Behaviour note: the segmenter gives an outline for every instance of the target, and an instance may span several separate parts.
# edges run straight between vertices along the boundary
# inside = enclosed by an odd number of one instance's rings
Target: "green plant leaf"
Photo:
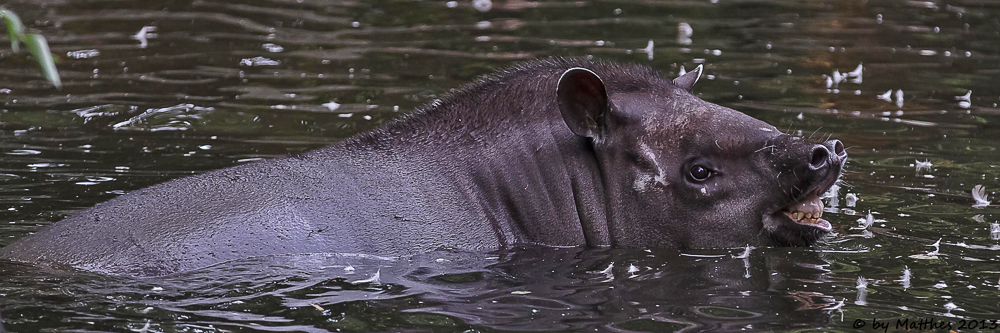
[[[0,8],[0,18],[3,18],[5,23],[11,40],[13,52],[18,53],[19,51],[19,41],[24,40],[24,27],[19,17],[13,12],[3,8]]]
[[[57,89],[61,88],[61,81],[50,50],[46,40],[43,36],[35,34],[25,34],[23,40],[29,51],[35,58],[39,65],[46,79],[50,81]]]

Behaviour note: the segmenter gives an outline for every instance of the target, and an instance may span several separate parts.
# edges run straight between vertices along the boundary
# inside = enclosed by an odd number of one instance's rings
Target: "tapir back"
[[[0,250],[3,257],[30,262],[53,262],[93,271],[119,275],[162,275],[248,257],[300,253],[361,253],[396,256],[448,246],[476,249],[492,249],[498,246],[487,224],[475,226],[476,215],[452,188],[453,182],[424,168],[412,168],[413,160],[393,158],[389,151],[348,152],[335,146],[300,156],[257,162],[179,179],[132,192],[84,210]],[[409,170],[404,174],[394,170]]]

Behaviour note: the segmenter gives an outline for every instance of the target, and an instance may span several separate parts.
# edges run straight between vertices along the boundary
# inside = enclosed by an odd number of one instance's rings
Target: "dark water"
[[[995,205],[974,208],[973,186],[984,185],[990,201],[1000,185],[1000,154],[1000,1],[786,1],[782,0],[614,1],[350,1],[326,0],[210,1],[20,1],[5,4],[49,39],[66,87],[61,92],[50,89],[29,58],[0,45],[0,246],[73,212],[135,189],[198,172],[316,148],[376,126],[482,74],[517,61],[557,54],[646,63],[670,74],[703,62],[708,72],[695,90],[703,99],[739,109],[789,131],[817,139],[841,138],[852,155],[842,185],[825,213],[838,233],[814,248],[732,249],[691,252],[524,248],[488,254],[436,253],[405,260],[351,256],[316,255],[250,259],[174,276],[141,280],[65,272],[0,261],[0,314],[8,331],[236,332],[241,331],[406,331],[485,332],[514,330],[603,331],[739,330],[850,331],[856,319],[890,322],[934,317],[958,325],[976,320],[1000,320],[1000,214]],[[867,229],[854,228],[870,211],[874,221]],[[860,198],[853,208],[846,204],[848,192]]]

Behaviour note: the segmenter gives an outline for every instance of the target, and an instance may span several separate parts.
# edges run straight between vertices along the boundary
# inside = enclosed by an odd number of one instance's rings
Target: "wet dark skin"
[[[77,213],[0,250],[0,256],[21,261],[53,264],[117,275],[147,276],[168,274],[254,256],[312,253],[355,253],[386,256],[402,256],[445,248],[487,252],[523,242],[556,246],[606,246],[649,249],[728,248],[747,246],[806,246],[830,231],[829,223],[819,218],[800,218],[823,211],[817,197],[837,180],[847,156],[840,142],[811,143],[737,111],[701,100],[690,92],[701,74],[701,67],[673,80],[645,66],[570,59],[547,59],[521,64],[488,76],[383,127],[318,150],[285,158],[256,162],[171,181],[125,195]]]

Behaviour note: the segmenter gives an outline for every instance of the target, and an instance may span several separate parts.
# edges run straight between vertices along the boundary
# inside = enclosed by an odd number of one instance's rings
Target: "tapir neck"
[[[507,243],[526,242],[553,245],[579,245],[604,246],[609,245],[606,214],[606,201],[601,174],[589,142],[571,133],[561,119],[542,118],[535,122],[523,123],[491,140],[485,140],[480,144],[464,146],[451,167],[469,178],[472,184],[482,196],[479,203],[491,213],[490,217],[502,231],[501,239]],[[539,110],[558,114],[558,109]]]
[[[486,93],[479,91],[458,93],[438,104],[405,117],[369,139],[412,154],[435,157],[431,163],[450,178],[470,202],[482,211],[502,244],[533,243],[552,245],[578,245],[609,246],[606,212],[606,198],[600,170],[588,139],[574,135],[565,124],[555,103],[555,85],[559,72],[551,71],[516,81],[494,82],[488,86],[499,90]]]

